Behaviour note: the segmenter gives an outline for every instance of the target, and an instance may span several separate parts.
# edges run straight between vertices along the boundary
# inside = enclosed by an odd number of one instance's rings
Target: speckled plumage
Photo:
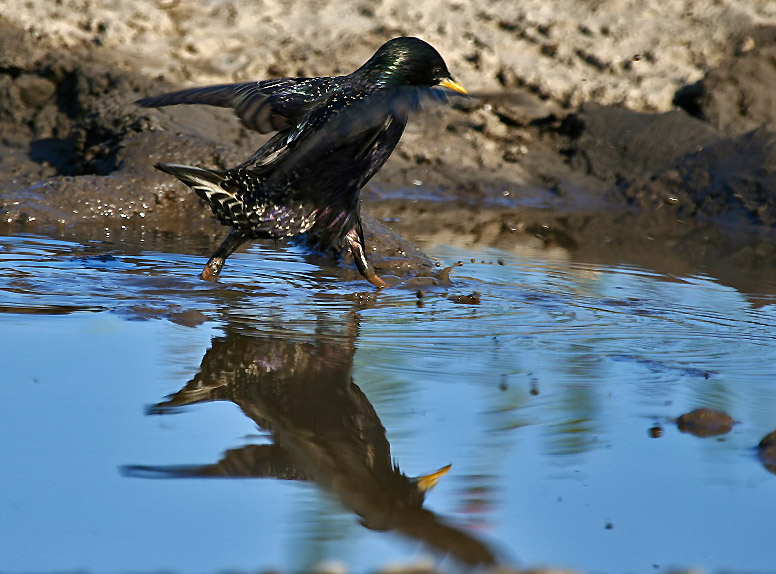
[[[360,272],[371,282],[380,287],[386,286],[367,261],[360,216],[360,190],[388,159],[403,133],[409,112],[418,107],[424,98],[445,99],[444,92],[429,89],[437,84],[465,94],[462,87],[453,81],[442,58],[430,45],[416,38],[396,38],[383,45],[362,67],[347,76],[292,78],[195,88],[138,100],[139,104],[148,107],[198,103],[233,108],[245,126],[263,133],[279,132],[243,164],[229,170],[219,171],[174,164],[157,164],[157,168],[176,176],[208,203],[219,220],[234,229],[204,268],[203,278],[212,279],[219,273],[226,258],[243,242],[257,238],[284,238],[301,237],[313,248],[324,249],[343,240],[349,245]]]

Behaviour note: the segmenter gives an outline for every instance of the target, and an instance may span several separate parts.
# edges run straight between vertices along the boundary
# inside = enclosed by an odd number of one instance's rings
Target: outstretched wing
[[[304,149],[317,148],[326,149],[346,145],[354,139],[360,139],[363,135],[381,127],[388,118],[406,118],[409,114],[431,109],[436,106],[449,103],[449,92],[443,88],[405,86],[397,88],[379,90],[374,93],[361,98],[357,98],[338,109],[325,105],[317,106],[301,119],[288,136],[289,141],[299,140],[300,147]]]
[[[181,104],[202,104],[234,109],[236,114],[247,128],[263,133],[267,133],[292,128],[315,102],[326,95],[341,81],[341,76],[312,78],[287,78],[257,82],[226,84],[181,90],[157,96],[148,97],[137,100],[136,104],[145,107],[160,107]]]
[[[379,141],[382,134],[392,125],[401,124],[400,135],[408,115],[449,103],[451,93],[443,88],[406,86],[398,88],[380,90],[369,95],[352,99],[338,106],[337,102],[324,100],[299,119],[294,128],[275,136],[280,141],[270,142],[241,167],[263,171],[272,163],[272,177],[283,178],[284,174],[298,170],[300,164],[310,164],[325,156],[330,157],[345,149],[350,150],[346,154],[348,161],[373,153],[372,146]],[[328,100],[343,99],[342,94],[334,94]],[[274,142],[273,155],[266,153]],[[274,161],[267,161],[271,156]]]

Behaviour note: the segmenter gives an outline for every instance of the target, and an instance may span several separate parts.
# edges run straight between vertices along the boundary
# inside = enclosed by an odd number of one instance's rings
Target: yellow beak
[[[462,94],[468,94],[467,90],[459,83],[454,80],[450,78],[446,78],[441,81],[439,85],[441,86]]]
[[[428,475],[417,477],[415,480],[420,491],[426,492],[437,484],[440,478],[446,474],[450,469],[452,465],[448,465]]]

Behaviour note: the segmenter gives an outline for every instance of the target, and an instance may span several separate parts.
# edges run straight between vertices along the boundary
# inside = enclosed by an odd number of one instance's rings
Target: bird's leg
[[[361,275],[378,288],[383,288],[389,286],[380,277],[376,275],[375,269],[367,259],[364,245],[363,234],[360,224],[353,228],[344,236],[348,243],[356,265]]]
[[[212,281],[216,280],[222,269],[226,259],[241,245],[249,239],[245,234],[233,228],[219,247],[209,259],[200,275],[201,279]]]

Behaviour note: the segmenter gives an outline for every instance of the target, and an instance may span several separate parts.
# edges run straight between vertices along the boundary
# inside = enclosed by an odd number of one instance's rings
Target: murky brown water
[[[701,273],[678,277],[631,265],[575,261],[561,250],[430,248],[442,262],[466,261],[453,287],[395,288],[376,295],[354,273],[292,248],[257,245],[232,257],[218,285],[196,279],[211,246],[210,240],[128,233],[74,238],[19,235],[0,237],[0,323],[4,384],[0,386],[0,432],[5,470],[0,475],[0,564],[7,571],[144,571],[303,570],[335,561],[358,573],[452,553],[465,562],[496,560],[517,566],[557,565],[585,571],[664,571],[676,565],[755,572],[773,571],[776,479],[757,458],[757,444],[776,427],[776,289],[743,294]],[[738,422],[729,434],[705,439],[680,433],[672,419],[699,406],[724,410]],[[449,465],[453,467],[425,497],[412,479]]]

